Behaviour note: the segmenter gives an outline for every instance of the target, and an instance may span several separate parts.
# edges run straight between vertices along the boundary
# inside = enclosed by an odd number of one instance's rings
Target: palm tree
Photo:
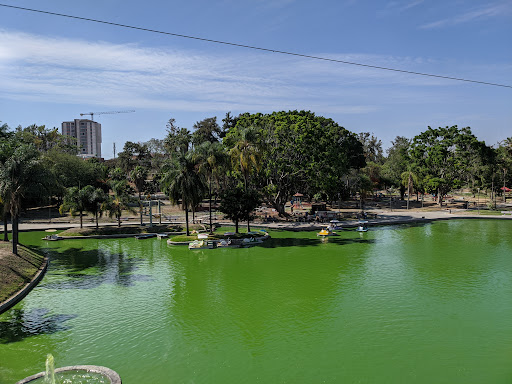
[[[253,169],[259,170],[261,153],[259,149],[248,137],[252,131],[248,129],[243,132],[242,138],[236,142],[234,146],[230,151],[233,167],[241,172],[244,182],[245,193],[248,193],[248,178]],[[247,225],[247,231],[250,232],[250,221],[248,218]]]
[[[39,153],[32,145],[23,144],[16,147],[0,168],[0,195],[10,211],[12,220],[12,233],[13,253],[17,255],[18,233],[18,221],[23,198],[29,193],[34,192],[41,195],[46,189],[46,185],[49,179],[41,165]]]
[[[137,190],[139,199],[140,221],[142,227],[143,223],[142,202],[141,197],[143,191],[146,185],[146,181],[148,174],[148,170],[142,166],[138,165],[130,172],[130,178],[134,183]]]
[[[418,179],[417,175],[413,172],[411,168],[409,166],[409,169],[401,174],[402,181],[402,185],[406,187],[408,195],[407,200],[407,210],[409,210],[410,196],[412,191],[414,187],[418,185]]]
[[[92,191],[88,204],[87,210],[93,214],[95,217],[96,230],[99,227],[98,222],[98,216],[101,216],[103,212],[106,208],[106,203],[108,200],[108,196],[101,188],[97,188]]]
[[[189,208],[194,207],[201,199],[205,190],[205,184],[203,179],[197,171],[197,165],[191,153],[177,155],[175,160],[170,163],[165,171],[161,180],[162,190],[169,198],[173,204],[177,204],[181,199],[182,208],[185,212],[186,230],[187,237],[189,235],[189,227],[188,212]]]
[[[59,211],[61,214],[68,211],[74,216],[78,211],[80,218],[80,228],[83,228],[83,212],[86,211],[94,189],[91,185],[88,185],[83,188],[74,187],[68,188],[65,195],[63,200],[63,204],[59,207]]]
[[[195,150],[195,156],[199,163],[199,171],[206,176],[208,183],[209,207],[209,219],[210,233],[213,233],[212,214],[212,185],[216,174],[224,162],[225,154],[222,144],[218,142],[211,143],[213,142],[206,141],[199,145]]]
[[[114,194],[108,203],[107,209],[110,217],[115,216],[119,227],[121,226],[121,215],[123,210],[129,210],[130,212],[134,212],[134,210],[129,204],[133,190],[129,185],[125,179],[120,181],[115,181],[111,182],[111,188]]]

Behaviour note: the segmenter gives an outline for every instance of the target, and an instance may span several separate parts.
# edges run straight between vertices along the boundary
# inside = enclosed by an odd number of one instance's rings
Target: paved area
[[[480,215],[477,211],[457,210],[445,210],[431,211],[399,210],[389,211],[391,210],[373,210],[369,211],[371,218],[368,219],[370,225],[384,225],[437,220],[462,219],[495,219],[512,220],[512,215]],[[251,227],[260,227],[282,229],[288,229],[298,231],[316,230],[321,228],[325,224],[313,222],[312,223],[292,222],[283,222],[262,223],[258,222],[251,223]],[[19,226],[21,231],[34,230],[63,229],[79,227],[79,223],[54,223],[46,221],[36,221],[24,222],[22,221]],[[344,220],[339,223],[340,226],[352,227],[357,225],[357,220]],[[95,223],[84,223],[84,227],[94,227]],[[118,225],[115,223],[100,223],[101,226],[112,225]],[[221,221],[221,223],[227,225],[233,225],[230,221]],[[242,222],[239,226],[242,230],[246,224]],[[3,231],[3,225],[0,225],[0,231]],[[376,214],[376,218],[372,217]],[[10,231],[10,224],[8,228]]]

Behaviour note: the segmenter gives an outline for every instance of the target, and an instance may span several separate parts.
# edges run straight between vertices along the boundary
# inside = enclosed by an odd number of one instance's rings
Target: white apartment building
[[[75,119],[74,121],[64,122],[62,124],[62,134],[76,138],[79,149],[79,156],[86,158],[93,157],[101,158],[101,145],[102,141],[101,124],[87,119]]]

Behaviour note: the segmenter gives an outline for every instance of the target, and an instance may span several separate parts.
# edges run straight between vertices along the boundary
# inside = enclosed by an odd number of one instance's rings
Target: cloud
[[[297,109],[311,109],[320,113],[367,114],[380,108],[387,103],[403,103],[412,99],[422,100],[420,93],[445,85],[447,81],[336,63],[265,53],[219,48],[215,54],[164,48],[150,48],[132,44],[118,44],[50,37],[0,30],[0,81],[2,85],[1,97],[5,99],[60,103],[121,108],[143,108],[159,110],[178,110],[190,112],[230,111]],[[434,68],[443,66],[432,59],[377,55],[317,53],[316,55],[340,60],[421,71],[425,67]]]
[[[499,4],[494,4],[472,9],[458,15],[425,24],[419,27],[422,29],[430,29],[446,27],[469,22],[481,19],[486,19],[505,15],[506,14],[510,14],[512,10],[512,3],[501,3]]]

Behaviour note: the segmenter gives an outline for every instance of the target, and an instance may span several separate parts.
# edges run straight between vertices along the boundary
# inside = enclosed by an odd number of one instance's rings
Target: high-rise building
[[[75,119],[74,121],[64,122],[62,124],[62,134],[76,138],[79,149],[79,156],[86,158],[93,157],[101,158],[101,145],[102,141],[101,124],[87,119]]]

